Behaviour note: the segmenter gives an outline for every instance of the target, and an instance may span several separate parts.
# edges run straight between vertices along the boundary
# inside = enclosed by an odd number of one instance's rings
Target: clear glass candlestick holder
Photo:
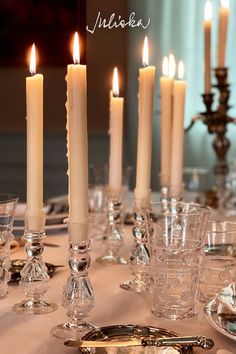
[[[94,304],[94,295],[88,274],[88,270],[90,265],[91,260],[89,252],[90,252],[90,242],[87,238],[88,232],[88,226],[83,224],[68,222],[69,236],[69,250],[68,261],[70,272],[70,274],[65,285],[64,284],[62,299],[62,306],[66,308],[67,310],[68,321],[62,324],[57,325],[51,329],[51,334],[62,339],[79,339],[88,331],[94,328],[94,327],[86,321],[90,311]]]
[[[0,299],[6,298],[8,291],[8,286],[7,284],[10,279],[10,271],[9,273],[10,265],[10,245],[12,238],[13,219],[16,205],[18,200],[19,199],[12,195],[5,195],[0,194]]]
[[[122,224],[121,220],[122,210],[122,202],[121,193],[115,194],[111,193],[108,189],[107,196],[107,224],[102,241],[105,248],[105,254],[97,259],[97,262],[101,263],[114,264],[127,264],[127,262],[124,258],[119,255],[120,250],[123,245],[124,239],[123,233],[121,225]]]
[[[168,201],[171,202],[178,202],[183,201],[184,197],[184,187],[185,187],[184,183],[179,183],[181,184],[171,184],[167,187],[168,189]]]
[[[19,283],[20,287],[26,295],[26,299],[21,302],[14,305],[13,311],[22,314],[46,314],[55,311],[58,305],[49,303],[44,300],[44,295],[48,289],[50,280],[45,263],[42,258],[43,250],[44,250],[43,239],[46,237],[44,229],[44,216],[41,215],[36,217],[29,217],[31,221],[30,224],[28,218],[26,215],[24,238],[26,240],[25,249],[27,256],[27,260],[21,272],[21,279]],[[34,225],[33,230],[29,229],[31,224]]]
[[[122,289],[131,291],[139,293],[150,291],[151,286],[150,267],[151,262],[149,244],[149,237],[147,236],[151,234],[152,223],[149,223],[150,203],[146,201],[137,201],[136,199],[134,206],[134,210],[133,214],[134,224],[132,231],[134,239],[134,243],[131,250],[130,257],[130,268],[133,275],[134,279],[125,282],[119,285]]]

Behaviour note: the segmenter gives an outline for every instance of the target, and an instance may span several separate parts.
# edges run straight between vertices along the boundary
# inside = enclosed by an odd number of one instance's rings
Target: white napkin
[[[234,353],[221,349],[217,351],[217,354],[232,354]]]

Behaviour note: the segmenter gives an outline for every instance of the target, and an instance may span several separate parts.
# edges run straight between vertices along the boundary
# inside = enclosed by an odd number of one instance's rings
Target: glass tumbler
[[[10,260],[9,256],[10,250],[10,243],[12,239],[12,233],[14,214],[18,198],[12,195],[8,195],[0,194],[0,300],[6,297],[8,289],[7,284],[10,279],[10,275],[9,271],[10,267]]]
[[[206,302],[216,295],[225,287],[236,280],[236,223],[227,221],[210,221],[207,225],[205,240],[205,243],[201,259],[199,279],[198,298],[201,302]]]
[[[162,203],[152,203],[150,212],[148,216],[151,220],[153,227],[153,231],[150,236],[151,254],[151,276],[153,283],[152,295],[153,299],[152,311],[155,316],[167,318],[173,320],[189,318],[196,316],[196,301],[198,278],[198,272],[205,231],[210,211],[208,207],[201,206],[197,204],[178,202],[167,202],[164,209]]]

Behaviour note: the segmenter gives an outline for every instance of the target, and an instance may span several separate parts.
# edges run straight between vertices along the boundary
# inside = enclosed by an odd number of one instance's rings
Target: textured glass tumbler
[[[196,300],[198,280],[198,272],[205,231],[210,209],[196,204],[177,202],[168,202],[164,211],[162,203],[155,203],[151,204],[151,211],[149,215],[152,221],[153,227],[153,233],[150,237],[151,245],[151,274],[153,281],[153,292],[152,290],[153,302],[152,311],[155,316],[167,318],[173,320],[189,318],[196,316]]]
[[[199,280],[198,299],[203,302],[206,302],[220,292],[223,288],[227,286],[232,282],[236,281],[236,223],[225,221],[210,221],[207,225],[205,240],[205,243],[201,260]]]
[[[9,256],[10,250],[10,243],[12,239],[12,231],[15,208],[18,200],[19,199],[12,195],[8,195],[0,194],[0,299],[7,297],[8,287],[7,283],[10,279],[10,275],[9,271],[10,267],[10,260]]]

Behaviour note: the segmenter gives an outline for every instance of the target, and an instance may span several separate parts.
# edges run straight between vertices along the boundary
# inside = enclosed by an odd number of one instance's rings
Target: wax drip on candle
[[[118,97],[119,95],[119,84],[118,75],[118,71],[117,67],[115,67],[113,73],[113,78],[112,91],[113,97]]]
[[[34,42],[31,49],[30,62],[29,69],[30,73],[32,76],[36,74],[36,50]]]
[[[147,35],[144,39],[143,51],[143,55],[142,59],[143,63],[143,66],[146,67],[149,65],[149,55],[148,40]]]
[[[173,79],[175,75],[176,67],[176,63],[175,58],[173,54],[169,54],[169,77]]]

